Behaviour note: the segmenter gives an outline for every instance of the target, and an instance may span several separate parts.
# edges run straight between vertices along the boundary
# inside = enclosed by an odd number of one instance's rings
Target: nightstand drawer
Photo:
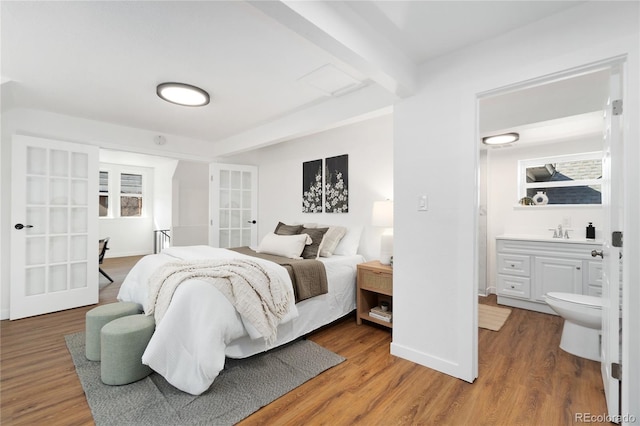
[[[360,287],[364,289],[379,290],[386,292],[391,294],[392,290],[392,275],[387,273],[373,271],[365,269],[361,269],[361,278]]]
[[[528,256],[512,254],[498,254],[497,259],[498,269],[498,273],[523,276],[530,276],[530,257]]]

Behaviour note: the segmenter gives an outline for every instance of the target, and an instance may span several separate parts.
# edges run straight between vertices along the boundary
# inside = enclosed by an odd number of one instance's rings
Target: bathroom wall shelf
[[[497,291],[499,304],[522,308],[552,314],[556,314],[545,302],[544,295],[549,292],[563,292],[601,296],[602,260],[591,256],[591,250],[601,246],[601,242],[596,241],[534,238],[511,236],[501,236],[496,238],[497,257]]]

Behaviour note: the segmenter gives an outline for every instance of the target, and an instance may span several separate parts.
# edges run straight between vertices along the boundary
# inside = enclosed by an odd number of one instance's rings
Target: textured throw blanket
[[[157,269],[149,279],[149,298],[144,308],[147,315],[154,314],[156,325],[160,323],[178,286],[189,279],[196,279],[211,283],[230,301],[244,320],[252,324],[261,335],[269,342],[275,341],[277,327],[281,319],[289,311],[290,296],[285,283],[277,276],[264,269],[260,264],[251,260],[237,259],[181,261],[168,263]]]
[[[323,294],[328,293],[328,284],[325,267],[323,263],[317,260],[309,259],[300,259],[300,260],[256,252],[248,247],[239,247],[228,249],[239,253],[271,261],[282,266],[288,271],[294,288],[295,302],[297,303],[303,300]]]

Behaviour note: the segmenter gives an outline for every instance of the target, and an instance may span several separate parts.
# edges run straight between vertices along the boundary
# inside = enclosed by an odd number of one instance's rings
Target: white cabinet
[[[582,281],[583,277],[582,268],[582,260],[566,259],[535,256],[535,278],[536,285],[535,300],[545,303],[544,295],[549,292],[582,293]]]
[[[497,285],[498,303],[511,306],[548,313],[554,313],[544,301],[544,294],[551,292],[559,292],[600,295],[601,289],[602,268],[600,259],[594,259],[591,255],[592,250],[601,247],[601,243],[574,240],[531,238],[504,236],[497,238]]]

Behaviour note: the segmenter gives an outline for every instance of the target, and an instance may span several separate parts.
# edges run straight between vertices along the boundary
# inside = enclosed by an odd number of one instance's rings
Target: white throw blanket
[[[276,275],[271,273],[254,260],[238,259],[221,259],[213,260],[180,261],[168,263],[160,267],[149,279],[148,299],[144,308],[146,315],[154,314],[156,324],[160,323],[166,312],[178,286],[187,280],[195,278],[212,284],[223,294],[236,309],[245,322],[251,323],[267,342],[271,343],[276,340],[277,326],[288,311],[292,302],[290,295],[285,283]]]

